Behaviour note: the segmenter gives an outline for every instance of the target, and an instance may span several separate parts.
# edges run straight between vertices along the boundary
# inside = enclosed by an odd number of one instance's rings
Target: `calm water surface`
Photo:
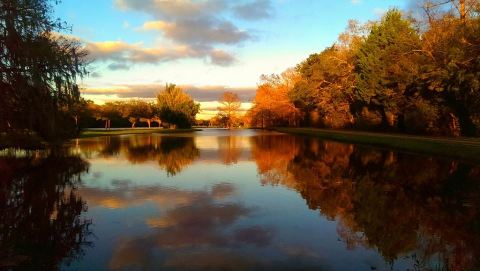
[[[246,130],[230,131],[209,129],[192,134],[178,135],[133,135],[91,138],[74,141],[68,149],[45,152],[0,151],[0,269],[13,270],[431,270],[480,270],[480,165],[437,157],[422,156],[355,145],[260,131]]]

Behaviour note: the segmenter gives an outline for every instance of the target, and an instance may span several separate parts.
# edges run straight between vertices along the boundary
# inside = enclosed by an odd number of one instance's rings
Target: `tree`
[[[67,28],[51,17],[54,1],[44,0],[1,0],[0,5],[0,107],[1,123],[0,128],[10,133],[26,131],[33,131],[46,140],[52,141],[73,136],[77,131],[73,121],[71,108],[80,100],[79,90],[76,82],[77,78],[87,75],[85,58],[86,53],[78,41],[54,34]]]
[[[164,90],[159,93],[157,97],[157,103],[159,110],[159,116],[161,120],[177,127],[182,128],[190,128],[195,122],[195,115],[199,112],[200,106],[197,102],[196,104],[193,99],[181,89],[177,87],[173,84],[167,84]]]
[[[232,128],[236,123],[238,119],[238,112],[241,106],[241,102],[237,94],[230,92],[226,92],[222,94],[222,95],[219,102],[220,102],[221,106],[218,107],[219,112],[218,114],[220,118],[224,118],[225,119],[225,123],[227,128]]]
[[[445,15],[445,13],[454,14],[458,14],[458,18],[463,22],[464,22],[471,16],[478,12],[479,4],[478,0],[424,0],[420,1],[419,6],[427,17],[429,24],[439,19]]]
[[[153,105],[147,102],[139,100],[132,100],[122,105],[122,113],[123,117],[128,118],[128,119],[132,125],[131,127],[134,128],[136,123],[140,121],[141,122],[147,122],[149,129],[151,126],[151,122],[154,117],[155,112]]]
[[[429,29],[423,34],[422,50],[429,60],[422,68],[424,72],[421,79],[423,95],[440,103],[444,107],[445,115],[451,115],[450,120],[452,127],[457,122],[461,133],[466,136],[472,136],[479,133],[480,121],[480,84],[479,80],[480,70],[480,49],[478,45],[480,41],[480,18],[478,14],[480,7],[478,1],[475,8],[471,2],[465,1],[466,9],[464,16],[460,13],[456,16],[450,12],[445,13],[429,20]]]
[[[355,71],[355,53],[364,41],[368,29],[368,25],[360,25],[355,20],[350,20],[346,31],[340,34],[337,43],[319,53],[312,54],[305,60],[301,63],[297,65],[296,70],[300,74],[301,78],[288,93],[289,98],[302,113],[303,117],[303,125],[320,125],[325,127],[338,128],[349,126],[353,123],[353,117],[350,112],[350,107],[354,100],[352,95],[356,84]]]
[[[111,128],[111,121],[114,119],[119,119],[122,117],[123,105],[121,102],[108,102],[103,105],[100,105],[92,104],[90,110],[92,111],[94,116],[97,120],[101,120],[105,122],[105,126],[104,124],[105,129],[107,129]]]
[[[252,126],[268,127],[275,126],[297,126],[300,118],[300,112],[291,101],[288,95],[300,78],[299,74],[294,69],[288,69],[280,75],[273,74],[271,75],[262,75],[261,79],[262,83],[258,86],[256,95],[254,99],[254,104],[247,114]]]
[[[80,98],[79,101],[70,107],[70,111],[77,130],[81,129],[87,125],[87,120],[92,118],[93,117],[93,113],[90,109],[92,108],[93,102],[94,101],[88,100],[83,99],[85,98]]]
[[[369,110],[380,113],[381,119],[381,124],[383,128],[392,128],[401,126],[402,115],[406,102],[406,92],[415,81],[419,73],[418,58],[422,57],[420,53],[421,45],[419,36],[409,20],[403,19],[400,11],[392,9],[382,18],[381,22],[374,24],[369,35],[361,45],[356,55],[356,61],[357,85],[355,93],[355,97],[358,101],[356,111],[358,117],[361,111]]]
[[[300,64],[298,68],[303,78],[290,93],[290,97],[307,96],[297,93],[312,93],[307,95],[315,97],[311,100],[307,112],[310,113],[314,110],[319,114],[321,125],[333,128],[341,128],[351,125],[353,121],[353,117],[350,113],[350,105],[352,102],[352,92],[355,85],[355,74],[353,73],[354,65],[349,51],[339,46],[333,46],[326,49],[319,54],[311,55],[305,63]],[[293,99],[297,107],[299,104],[298,99]],[[308,121],[313,125],[312,120]],[[306,102],[301,103],[306,105]]]

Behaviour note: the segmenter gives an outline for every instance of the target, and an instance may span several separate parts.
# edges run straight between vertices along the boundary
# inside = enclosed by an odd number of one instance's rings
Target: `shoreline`
[[[372,146],[422,154],[436,155],[476,162],[480,162],[480,138],[455,138],[433,137],[411,135],[356,131],[338,130],[333,130],[314,128],[273,128],[274,131],[295,135],[316,137],[324,139],[350,143],[362,144]]]
[[[103,129],[99,128],[100,129],[86,129],[80,133],[80,134],[77,138],[81,139],[82,138],[98,137],[105,136],[125,135],[134,134],[148,134],[152,133],[161,134],[172,134],[185,133],[189,133],[197,131],[201,131],[201,129],[192,128],[188,129],[169,129],[147,128],[116,128],[108,130]]]

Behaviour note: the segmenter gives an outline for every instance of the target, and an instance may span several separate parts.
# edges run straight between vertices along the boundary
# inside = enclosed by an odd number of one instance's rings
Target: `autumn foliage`
[[[310,126],[330,128],[349,128],[453,136],[461,135],[468,136],[478,135],[480,131],[480,48],[480,5],[478,1],[453,0],[449,1],[422,1],[418,4],[421,11],[420,16],[413,16],[395,9],[390,10],[379,20],[362,25],[354,21],[350,22],[346,31],[340,35],[336,43],[319,53],[313,54],[294,68],[279,75],[262,76],[251,110],[247,115],[252,126],[260,127],[283,126]]]
[[[300,78],[299,74],[294,70],[290,69],[279,75],[274,74],[267,76],[265,75],[261,77],[262,81],[257,90],[252,109],[250,111],[247,116],[250,120],[250,124],[253,126],[265,127],[285,125],[296,126],[300,118],[300,112],[294,105],[288,96],[288,93]]]

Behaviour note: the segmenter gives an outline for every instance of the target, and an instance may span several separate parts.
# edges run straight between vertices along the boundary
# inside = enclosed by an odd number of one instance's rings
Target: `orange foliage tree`
[[[256,95],[254,99],[253,106],[247,115],[250,121],[250,125],[256,127],[289,126],[296,126],[299,124],[300,112],[291,101],[288,96],[289,91],[291,90],[300,79],[300,75],[294,69],[288,69],[280,75],[275,74],[269,75],[262,75],[261,78],[262,81],[258,87]]]

